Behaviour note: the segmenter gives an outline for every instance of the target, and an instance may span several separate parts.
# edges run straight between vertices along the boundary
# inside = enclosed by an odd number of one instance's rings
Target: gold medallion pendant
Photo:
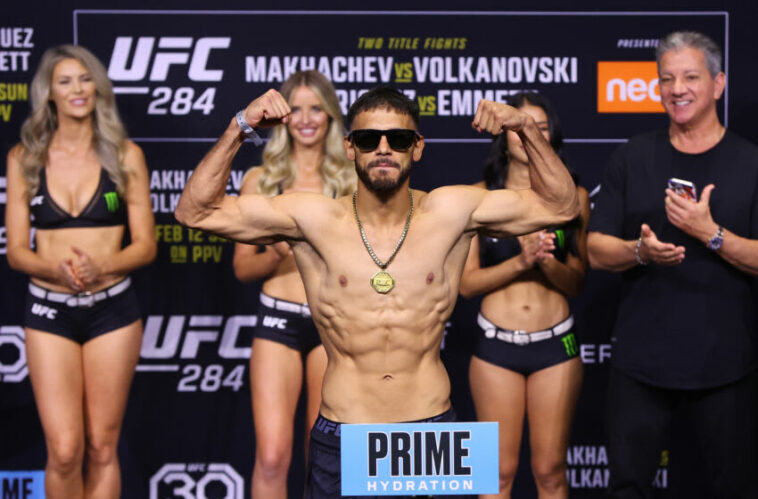
[[[389,257],[386,262],[382,262],[375,253],[368,239],[358,213],[357,201],[358,191],[356,190],[353,195],[352,201],[355,218],[357,222],[362,241],[371,258],[374,262],[381,270],[374,274],[370,280],[370,284],[375,291],[381,294],[385,294],[391,291],[395,287],[395,283],[394,279],[385,269],[392,261],[402,245],[408,232],[414,207],[413,193],[409,188],[409,210],[403,230],[399,239],[392,253]]]
[[[386,294],[394,288],[395,284],[394,278],[390,274],[384,270],[380,270],[371,277],[370,281],[371,285],[375,291],[382,294]]]

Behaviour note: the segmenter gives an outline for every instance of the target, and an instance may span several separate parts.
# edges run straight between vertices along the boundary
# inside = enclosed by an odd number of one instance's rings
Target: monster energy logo
[[[557,242],[557,247],[564,251],[565,247],[565,233],[563,229],[557,229],[554,231],[556,236]]]
[[[119,206],[118,196],[116,192],[108,192],[104,194],[107,205],[107,210],[110,212],[116,212]]]
[[[561,340],[568,356],[571,357],[578,355],[578,347],[576,339],[574,333],[569,333],[562,337]]]

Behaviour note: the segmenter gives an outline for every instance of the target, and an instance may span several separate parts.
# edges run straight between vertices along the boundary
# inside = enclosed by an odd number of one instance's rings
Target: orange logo
[[[665,112],[662,106],[658,81],[657,66],[654,61],[632,62],[628,61],[620,62],[598,61],[598,89],[597,93],[598,113],[661,113]]]

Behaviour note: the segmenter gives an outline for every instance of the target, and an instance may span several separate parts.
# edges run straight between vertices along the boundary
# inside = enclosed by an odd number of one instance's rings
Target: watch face
[[[723,238],[724,237],[719,234],[718,234],[714,236],[708,241],[707,247],[712,250],[717,250],[721,248],[723,242]]]

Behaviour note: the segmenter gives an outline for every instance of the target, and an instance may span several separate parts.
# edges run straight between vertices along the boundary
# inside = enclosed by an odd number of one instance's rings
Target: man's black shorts
[[[309,456],[309,467],[306,488],[306,499],[330,499],[348,496],[341,495],[340,423],[330,421],[319,414],[311,433]],[[412,421],[413,423],[454,422],[456,418],[455,412],[452,407],[443,413],[433,417],[418,421]],[[412,497],[410,496],[392,496],[396,497]],[[432,497],[430,496],[412,496],[416,497]],[[361,496],[364,499],[368,496]]]

